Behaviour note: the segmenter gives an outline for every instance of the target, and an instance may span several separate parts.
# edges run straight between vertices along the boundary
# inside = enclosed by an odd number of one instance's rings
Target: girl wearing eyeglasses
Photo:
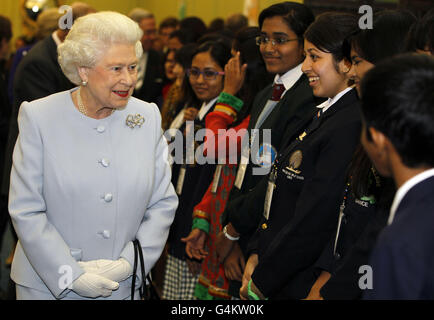
[[[188,150],[182,164],[173,170],[180,170],[174,185],[179,198],[179,203],[169,236],[168,247],[168,255],[166,265],[163,293],[163,298],[170,300],[189,300],[194,298],[194,292],[201,261],[197,259],[189,259],[185,254],[185,243],[180,240],[186,237],[192,229],[192,214],[194,206],[199,203],[212,180],[215,168],[214,164],[201,164],[195,163],[194,159],[187,159]],[[212,112],[224,85],[224,68],[231,56],[230,40],[224,38],[217,40],[204,42],[195,50],[190,67],[186,71],[187,80],[182,83],[187,106],[184,110],[184,120],[191,121],[181,127],[185,136],[194,135],[200,129],[204,129],[206,115]],[[201,151],[194,150],[196,154]]]

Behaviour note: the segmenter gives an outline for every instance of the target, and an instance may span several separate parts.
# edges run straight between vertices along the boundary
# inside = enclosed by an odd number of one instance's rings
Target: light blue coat
[[[20,133],[14,148],[9,201],[9,210],[13,224],[19,239],[12,266],[11,277],[17,284],[45,292],[50,292],[57,298],[79,296],[62,286],[72,270],[72,281],[84,272],[76,262],[98,259],[114,259],[125,258],[133,265],[134,257],[132,241],[137,237],[142,245],[147,273],[152,268],[163,250],[178,202],[171,180],[171,173],[168,161],[168,146],[162,134],[160,113],[156,106],[131,97],[125,109],[116,111],[107,118],[99,120],[84,116],[74,106],[70,94],[75,89],[30,102],[25,102],[21,105],[18,120]],[[130,295],[131,277],[121,283],[119,288],[107,299],[124,299]],[[126,117],[130,115],[141,114],[145,120],[143,126],[131,128],[126,125]]]

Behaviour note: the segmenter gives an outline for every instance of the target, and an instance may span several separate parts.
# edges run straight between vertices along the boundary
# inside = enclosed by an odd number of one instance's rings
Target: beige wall
[[[178,6],[179,0],[81,0],[93,6],[98,10],[114,10],[126,14],[132,9],[136,7],[141,7],[152,11],[155,15],[158,22],[168,16],[178,16]],[[225,18],[234,13],[242,12],[243,8],[244,0],[185,0],[187,10],[186,11],[186,16],[200,16],[207,24],[213,19],[217,17]],[[22,34],[21,18],[19,12],[19,0],[0,0],[0,14],[8,17],[12,20],[13,28],[14,38]],[[260,10],[269,6],[275,3],[281,2],[281,0],[258,0],[260,5]],[[61,0],[60,2],[64,4],[71,4],[75,0]],[[303,2],[303,0],[294,0],[298,2]]]

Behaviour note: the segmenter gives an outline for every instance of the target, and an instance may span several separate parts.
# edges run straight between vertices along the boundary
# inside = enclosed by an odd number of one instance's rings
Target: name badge
[[[264,211],[263,215],[266,220],[270,219],[269,218],[270,211],[271,207],[272,199],[275,187],[275,183],[269,180],[268,185],[265,199],[264,206]]]
[[[247,167],[248,162],[249,160],[250,150],[249,148],[242,154],[241,158],[240,163],[238,167],[236,178],[234,184],[235,187],[239,189],[241,189],[242,184],[244,179]]]
[[[217,191],[218,186],[220,179],[221,173],[223,166],[222,164],[218,164],[215,171],[213,180],[211,189],[211,193],[214,193],[214,195]]]
[[[182,165],[182,166],[180,169],[177,183],[176,190],[177,195],[181,195],[182,193],[183,186],[185,178],[186,170],[186,165]]]

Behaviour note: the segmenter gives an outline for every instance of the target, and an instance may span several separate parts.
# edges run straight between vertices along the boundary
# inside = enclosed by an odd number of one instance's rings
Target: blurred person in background
[[[153,49],[153,44],[157,36],[157,29],[154,14],[145,9],[135,8],[128,15],[132,20],[136,21],[143,32],[143,35],[141,41],[143,49],[143,54],[139,61],[138,68],[138,78],[133,96],[147,102],[154,102],[161,108],[163,101],[162,93],[164,78],[163,56],[158,52]]]

